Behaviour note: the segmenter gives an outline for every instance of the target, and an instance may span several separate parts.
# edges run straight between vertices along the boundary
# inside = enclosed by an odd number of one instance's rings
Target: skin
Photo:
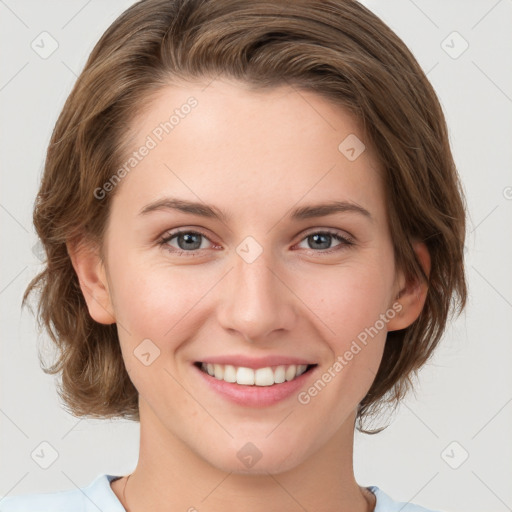
[[[140,458],[123,495],[126,477],[112,483],[113,492],[130,511],[207,510],[212,512],[306,510],[328,512],[373,510],[376,501],[355,480],[353,469],[354,425],[357,405],[368,392],[381,361],[387,331],[405,328],[417,318],[424,304],[427,289],[424,282],[407,281],[395,265],[382,182],[377,162],[370,146],[354,161],[349,161],[337,148],[350,133],[365,141],[359,124],[348,112],[316,94],[286,86],[257,92],[240,83],[219,78],[211,83],[173,85],[161,90],[132,126],[134,150],[141,146],[152,131],[192,95],[199,103],[116,187],[104,242],[104,261],[100,259],[97,248],[86,243],[68,247],[92,318],[104,324],[116,322],[125,365],[140,397]],[[307,389],[349,348],[352,341],[398,302],[402,310],[305,406],[293,396],[266,408],[253,408],[231,403],[211,390],[199,378],[191,363],[216,355],[241,354],[258,357],[273,354],[302,357],[319,365],[302,389]],[[138,215],[147,204],[166,196],[207,203],[227,212],[227,223],[169,209]],[[287,217],[291,208],[335,200],[349,201],[367,209],[373,219],[352,211],[295,221]],[[159,246],[159,238],[176,227],[204,233],[194,257],[170,252],[179,249],[178,238]],[[133,353],[143,339],[151,339],[161,354],[147,367]],[[261,246],[262,253],[250,264],[235,251],[248,235]],[[249,441],[263,454],[254,467],[246,468],[236,454]],[[327,229],[353,238],[353,246],[327,237],[327,248],[309,236]],[[430,267],[429,255],[423,243],[413,246],[427,274]]]

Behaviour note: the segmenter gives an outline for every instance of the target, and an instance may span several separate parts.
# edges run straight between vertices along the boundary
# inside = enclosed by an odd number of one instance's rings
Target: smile
[[[316,365],[297,365],[293,364],[289,365],[269,366],[255,369],[241,366],[239,367],[227,364],[227,365],[198,362],[196,366],[206,373],[218,380],[230,383],[235,383],[246,386],[271,386],[291,381],[297,378],[308,371]]]

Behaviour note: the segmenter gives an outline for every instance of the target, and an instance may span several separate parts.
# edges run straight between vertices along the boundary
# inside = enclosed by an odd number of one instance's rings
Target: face
[[[105,276],[110,310],[116,321],[125,365],[140,396],[141,427],[158,431],[217,468],[241,472],[280,472],[300,465],[353,425],[355,410],[371,386],[381,360],[387,331],[395,328],[401,306],[395,298],[403,283],[396,269],[388,226],[383,185],[375,158],[356,120],[348,112],[314,93],[283,87],[257,93],[238,83],[217,80],[208,85],[171,86],[161,91],[133,125],[133,150],[140,154],[114,191],[105,242]],[[165,123],[175,111],[172,130]],[[262,456],[253,468],[248,458]]]

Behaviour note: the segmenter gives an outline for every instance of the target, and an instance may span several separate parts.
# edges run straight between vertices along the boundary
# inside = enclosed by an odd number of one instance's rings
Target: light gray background
[[[470,295],[466,313],[450,326],[433,361],[421,373],[416,395],[409,395],[388,429],[375,437],[356,434],[355,469],[359,484],[379,486],[396,499],[420,503],[431,508],[456,512],[512,510],[512,373],[510,369],[512,350],[512,270],[511,218],[512,214],[512,82],[510,25],[512,18],[512,0],[386,0],[365,0],[365,4],[386,21],[411,48],[439,94],[448,121],[455,158],[464,183],[470,214],[466,256]],[[30,214],[52,129],[65,100],[96,41],[117,15],[134,2],[130,0],[65,0],[58,1],[0,0],[0,30],[1,52],[0,83],[1,123],[0,143],[1,171],[0,206],[1,243],[0,304],[1,309],[0,496],[70,489],[87,485],[100,473],[127,474],[135,467],[138,454],[138,424],[129,422],[81,420],[65,413],[58,401],[54,378],[44,374],[39,367],[36,346],[47,338],[38,335],[35,321],[28,310],[20,311],[22,291],[40,267],[33,247],[36,241]],[[59,46],[48,58],[41,58],[30,46],[46,30]],[[52,450],[41,442],[49,442],[59,456],[46,470],[39,466],[51,463]],[[460,56],[466,40],[469,46]],[[52,43],[46,38],[45,49]]]

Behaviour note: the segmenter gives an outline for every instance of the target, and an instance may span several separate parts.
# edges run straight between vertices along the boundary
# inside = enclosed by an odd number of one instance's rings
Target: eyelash
[[[159,239],[158,245],[168,251],[173,255],[189,257],[196,257],[201,249],[198,249],[187,251],[180,249],[172,248],[168,245],[171,240],[182,234],[190,234],[199,235],[205,238],[211,242],[207,236],[199,231],[189,230],[180,230],[164,234],[162,238]],[[338,232],[327,229],[325,230],[311,232],[302,238],[299,243],[314,235],[327,235],[331,236],[336,240],[343,243],[335,247],[323,250],[319,250],[309,249],[309,251],[316,253],[328,254],[345,249],[355,244],[354,240],[350,237],[340,235]]]

